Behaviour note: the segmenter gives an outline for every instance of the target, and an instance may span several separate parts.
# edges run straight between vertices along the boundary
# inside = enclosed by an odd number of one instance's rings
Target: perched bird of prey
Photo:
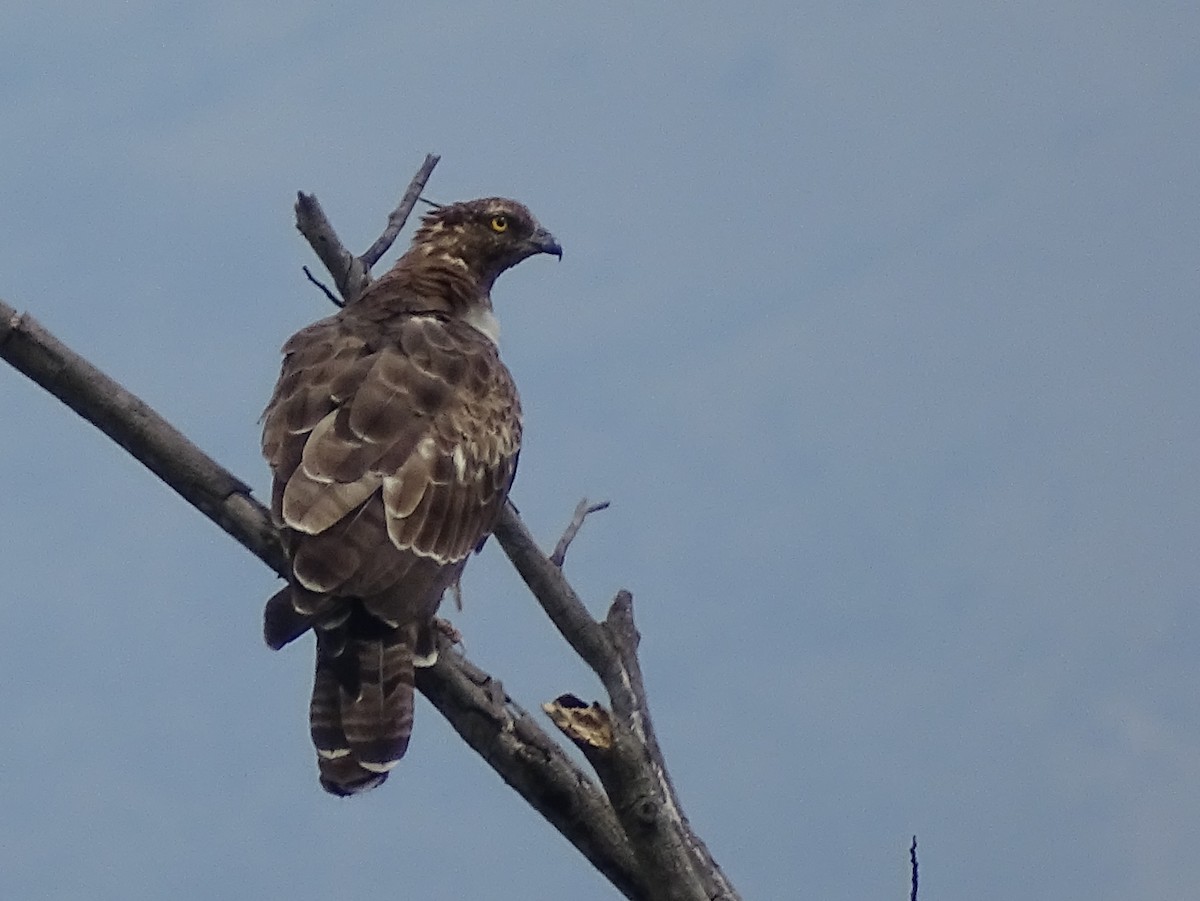
[[[337,795],[354,794],[380,785],[408,748],[414,708],[414,666],[430,665],[437,659],[432,621],[444,591],[458,579],[470,553],[480,547],[496,523],[515,475],[521,436],[521,412],[516,388],[496,349],[498,327],[489,293],[501,272],[538,253],[562,255],[561,247],[522,203],[494,197],[439,207],[425,217],[408,251],[358,298],[334,315],[302,329],[285,343],[281,375],[263,417],[263,452],[273,471],[272,510],[284,536],[290,562],[289,584],[267,602],[264,619],[265,641],[276,650],[312,628],[318,645],[309,721],[323,788]]]

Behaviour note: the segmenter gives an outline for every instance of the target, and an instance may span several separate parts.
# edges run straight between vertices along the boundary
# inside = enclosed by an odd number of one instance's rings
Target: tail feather
[[[433,621],[418,627],[417,633],[413,646],[413,663],[415,668],[425,668],[434,666],[438,660],[437,637]]]
[[[311,739],[320,759],[332,760],[350,755],[349,746],[341,721],[341,688],[333,666],[323,652],[319,648],[309,713]]]
[[[350,750],[361,766],[373,772],[385,773],[397,764],[407,749],[413,725],[414,696],[413,629],[401,629],[384,639],[361,639],[353,641],[346,653],[357,652],[359,681],[357,694],[342,685],[341,696],[341,721]]]
[[[335,599],[311,592],[298,585],[288,584],[267,600],[264,610],[264,638],[268,646],[276,651],[297,638],[309,629],[319,625],[328,632],[346,621],[352,613],[348,605],[338,605]]]
[[[377,787],[386,781],[388,774],[372,772],[361,767],[353,757],[347,754],[337,758],[318,757],[319,780],[321,785],[327,792],[341,797],[345,797],[365,792]]]
[[[274,650],[278,650],[301,635],[313,625],[313,616],[299,612],[293,604],[293,588],[288,584],[267,601],[264,611],[264,638],[268,646]]]
[[[352,752],[343,728],[341,708],[343,691],[335,665],[319,649],[310,710],[310,732],[317,755],[320,785],[327,791],[338,796],[345,797],[371,790],[386,781],[387,773],[374,772],[362,767]]]
[[[317,754],[321,786],[339,797],[363,792],[379,786],[406,752],[411,734],[415,696],[414,666],[431,665],[436,659],[436,640],[429,623],[393,626],[368,612],[360,602],[317,595],[290,584],[269,599],[264,612],[264,636],[268,645],[277,650],[312,627],[317,637],[316,665],[310,707],[310,735]]]
[[[363,792],[380,785],[406,751],[412,730],[414,699],[413,643],[416,629],[388,629],[383,633],[358,638],[343,627],[328,632],[318,627],[318,651],[310,709],[310,734],[318,756],[321,785],[329,792],[343,796]]]

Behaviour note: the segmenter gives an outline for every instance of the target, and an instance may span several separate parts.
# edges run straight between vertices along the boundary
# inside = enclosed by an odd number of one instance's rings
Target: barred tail
[[[363,792],[382,784],[407,750],[413,722],[414,698],[414,664],[413,645],[417,636],[414,628],[387,629],[381,636],[357,637],[320,632],[310,716],[311,736],[318,755],[321,784],[328,792],[343,796]]]

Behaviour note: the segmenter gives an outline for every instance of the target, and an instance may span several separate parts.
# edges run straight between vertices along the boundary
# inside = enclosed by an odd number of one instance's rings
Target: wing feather
[[[298,467],[287,481],[282,497],[282,521],[291,528],[309,535],[318,534],[328,529],[374,493],[383,480],[377,473],[367,473],[356,481],[347,483],[318,481],[307,474],[302,467]]]
[[[494,525],[514,472],[520,437],[520,410],[513,383],[491,343],[468,325],[429,315],[413,315],[389,324],[383,338],[369,342],[353,331],[353,322],[335,316],[299,332],[286,344],[282,376],[264,416],[263,448],[276,474],[271,506],[278,519],[292,531],[290,542],[296,590],[335,597],[368,599],[380,618],[394,625],[431,616],[442,591]]]
[[[428,462],[417,455],[413,455],[401,466],[394,476],[385,478],[383,497],[388,517],[388,529],[393,529],[393,521],[403,521],[412,515],[419,505],[430,482]]]
[[[304,443],[301,460],[304,471],[312,479],[324,482],[353,482],[366,474],[381,455],[381,447],[377,444],[366,441],[354,434],[350,428],[348,411],[343,406],[328,414],[314,427]]]

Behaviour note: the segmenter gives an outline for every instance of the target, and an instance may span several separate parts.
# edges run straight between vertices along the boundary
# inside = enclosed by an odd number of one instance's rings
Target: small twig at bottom
[[[910,901],[917,901],[918,893],[918,863],[916,850],[917,848],[917,838],[914,834],[910,848],[911,876],[911,888]]]
[[[561,569],[564,562],[567,550],[579,531],[588,515],[608,508],[610,503],[605,501],[590,505],[585,497],[579,503],[575,509],[572,519],[563,533],[550,557],[550,561]]]

